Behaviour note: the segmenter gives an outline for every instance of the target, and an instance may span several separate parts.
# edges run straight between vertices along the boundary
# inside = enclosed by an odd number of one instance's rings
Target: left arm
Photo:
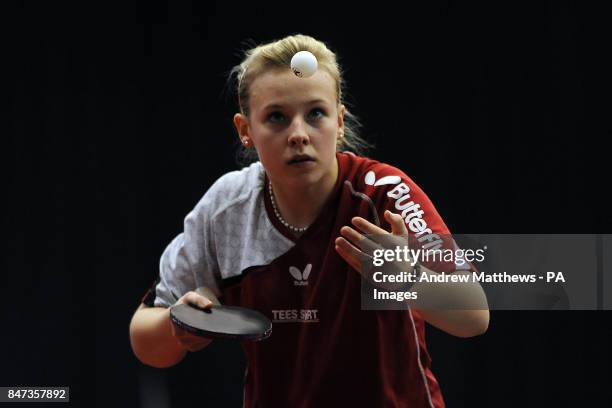
[[[462,283],[432,283],[416,282],[411,290],[417,292],[421,300],[416,303],[415,307],[426,321],[432,325],[452,335],[460,337],[470,337],[482,334],[487,330],[489,322],[489,312],[485,294],[478,282],[470,281]],[[362,233],[349,226],[345,226],[340,231],[342,236],[336,239],[336,250],[353,268],[362,273],[361,265],[365,255],[363,248],[365,238]],[[408,232],[401,216],[386,210],[384,216],[393,229],[390,233],[360,217],[355,217],[352,224],[365,234],[389,234],[399,236],[407,236]],[[434,275],[438,274],[428,269],[421,267],[423,273]],[[463,274],[467,272],[456,272],[455,275]]]

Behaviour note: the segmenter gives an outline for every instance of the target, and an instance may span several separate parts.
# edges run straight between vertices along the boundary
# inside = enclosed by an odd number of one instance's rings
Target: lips
[[[306,162],[314,161],[316,160],[312,157],[308,155],[298,154],[300,155],[295,155],[290,158],[287,163],[290,164],[296,164]]]

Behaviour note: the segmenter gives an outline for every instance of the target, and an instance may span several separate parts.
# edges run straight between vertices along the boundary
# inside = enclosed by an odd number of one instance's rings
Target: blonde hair
[[[235,89],[238,100],[239,109],[244,115],[249,116],[249,94],[250,86],[257,77],[268,70],[282,68],[290,69],[290,63],[294,54],[300,51],[310,51],[318,60],[318,69],[323,69],[332,77],[336,85],[336,95],[337,103],[346,105],[343,95],[344,82],[341,69],[337,61],[336,55],[322,42],[306,35],[296,34],[265,44],[256,46],[246,51],[242,62],[234,67],[230,74],[230,79],[235,78]],[[356,153],[363,153],[371,145],[359,136],[358,131],[361,125],[357,117],[346,109],[344,117],[344,137],[338,142],[338,150],[350,150]]]

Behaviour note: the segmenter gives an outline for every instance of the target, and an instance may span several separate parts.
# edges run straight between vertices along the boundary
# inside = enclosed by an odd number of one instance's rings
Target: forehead
[[[302,104],[317,99],[322,100],[330,104],[336,104],[336,88],[335,81],[327,71],[319,69],[311,77],[305,78],[300,78],[294,75],[292,71],[288,69],[275,69],[266,71],[254,79],[251,85],[249,102],[251,110],[261,110],[270,105],[285,105]]]

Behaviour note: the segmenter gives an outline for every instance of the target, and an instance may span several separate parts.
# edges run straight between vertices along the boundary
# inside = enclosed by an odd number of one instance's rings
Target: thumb
[[[387,221],[391,226],[392,230],[391,231],[393,235],[401,235],[408,236],[408,231],[404,222],[403,218],[398,214],[393,213],[389,210],[385,210],[384,216]]]
[[[193,291],[189,291],[178,300],[175,304],[182,304],[182,303],[191,305],[199,308],[206,309],[210,308],[214,304],[211,300],[204,296],[200,294]]]

